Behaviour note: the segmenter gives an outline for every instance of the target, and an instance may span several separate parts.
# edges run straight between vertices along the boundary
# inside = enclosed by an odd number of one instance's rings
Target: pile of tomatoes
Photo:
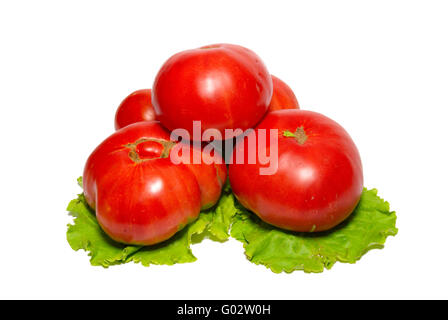
[[[121,243],[141,245],[152,245],[168,239],[198,217],[201,210],[214,206],[219,199],[224,185],[228,178],[233,193],[242,205],[270,224],[290,231],[315,232],[331,229],[347,218],[358,204],[363,188],[363,174],[359,153],[348,133],[336,122],[316,112],[301,110],[293,91],[281,80],[271,75],[258,55],[244,47],[228,44],[217,44],[177,53],[167,60],[157,74],[152,89],[139,90],[129,95],[119,106],[115,118],[116,131],[99,145],[90,156],[85,167],[83,177],[84,194],[89,205],[95,210],[98,221],[104,231],[113,239]],[[212,128],[224,137],[226,129],[240,129],[245,132],[236,142],[232,152],[245,154],[244,161],[231,161],[227,166],[221,154],[205,152],[209,141],[189,144],[172,138],[171,131],[178,129],[187,130],[193,137],[195,121],[200,121],[202,132]],[[252,139],[257,140],[270,129],[276,129],[275,141],[268,138],[266,144],[255,144],[255,155],[279,154],[274,158],[276,170],[270,174],[259,174],[266,164],[260,157],[248,162],[248,152],[244,153]],[[181,144],[188,149],[175,164],[170,156]],[[194,158],[203,159],[199,163]]]

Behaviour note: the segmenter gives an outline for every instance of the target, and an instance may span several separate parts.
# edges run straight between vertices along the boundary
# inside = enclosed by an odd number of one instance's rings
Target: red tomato
[[[180,155],[182,162],[186,164],[197,179],[201,193],[201,209],[207,209],[213,206],[220,198],[222,188],[226,181],[227,177],[227,168],[224,161],[220,155],[211,156],[206,153],[202,153],[201,149],[190,147],[188,153]],[[198,155],[205,160],[198,164],[193,163],[195,155]],[[214,163],[212,164],[206,164],[208,163]]]
[[[141,245],[151,245],[168,239],[199,215],[202,203],[206,208],[216,203],[219,198],[222,185],[226,178],[226,164],[195,165],[186,163],[189,156],[183,158],[180,164],[176,165],[169,159],[170,152],[177,143],[170,140],[170,134],[156,121],[134,123],[117,131],[98,146],[90,156],[85,167],[83,177],[84,194],[89,205],[96,210],[97,219],[102,228],[112,239],[123,243]]]
[[[266,112],[272,96],[272,79],[261,59],[253,52],[241,46],[226,44],[216,44],[178,53],[168,59],[157,74],[153,87],[153,95],[152,100],[157,117],[165,127],[171,130],[182,128],[188,130],[192,137],[192,121],[201,120],[202,131],[213,128],[219,130],[224,137],[224,129],[246,129],[254,126],[259,122]]]
[[[134,123],[144,121],[148,121],[155,120],[155,115],[151,100],[151,89],[142,89],[132,93],[123,100],[118,108],[116,112],[115,119],[115,129],[117,130]]]
[[[297,99],[294,93],[290,87],[284,82],[278,78],[272,75],[273,87],[273,93],[271,101],[269,107],[269,111],[273,111],[285,109],[300,109],[299,104]]]
[[[229,176],[232,189],[241,204],[259,216],[265,222],[284,229],[303,232],[322,231],[333,228],[347,218],[358,204],[363,188],[363,174],[361,161],[357,148],[348,134],[340,125],[328,118],[315,112],[299,110],[280,110],[268,113],[253,133],[258,138],[261,129],[278,129],[278,169],[274,175],[259,175],[259,168],[268,166],[260,164],[258,157],[255,164],[232,164],[229,168]],[[269,133],[266,133],[267,139],[266,148],[260,148],[256,151],[274,152],[270,145]],[[248,145],[249,137],[237,143],[236,150]]]

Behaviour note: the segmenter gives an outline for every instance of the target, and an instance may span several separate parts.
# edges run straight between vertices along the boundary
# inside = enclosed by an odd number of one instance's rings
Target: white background
[[[448,9],[446,1],[270,1],[145,1],[2,1],[0,5],[0,130],[1,136],[0,179],[0,298],[51,298],[240,299],[385,298],[447,298],[448,190],[447,116],[448,102]],[[347,128],[359,147],[363,159],[366,187],[376,187],[398,215],[398,236],[387,240],[385,249],[372,251],[356,264],[338,264],[322,274],[275,274],[246,260],[240,243],[232,240],[224,244],[207,241],[193,247],[198,262],[183,265],[144,267],[132,264],[105,269],[90,266],[86,252],[73,252],[65,239],[66,226],[71,220],[65,212],[66,204],[80,192],[76,182],[90,151],[112,132],[115,109],[125,96],[136,89],[149,88],[159,67],[174,52],[218,42],[236,43],[251,48],[261,56],[271,72],[284,80],[294,89],[303,108],[322,112]]]

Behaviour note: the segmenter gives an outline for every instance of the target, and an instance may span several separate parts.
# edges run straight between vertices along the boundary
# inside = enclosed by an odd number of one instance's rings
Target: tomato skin
[[[219,130],[223,136],[225,128],[232,129],[240,128],[244,130],[257,124],[267,111],[272,95],[272,79],[261,59],[253,52],[243,47],[229,44],[216,44],[178,53],[169,58],[160,69],[154,81],[152,101],[156,116],[164,126],[171,130],[182,128],[188,130],[192,137],[192,122],[200,119],[202,132],[212,128]]]
[[[354,209],[359,201],[363,188],[363,176],[361,160],[357,148],[348,134],[341,126],[332,120],[318,113],[301,110],[281,110],[268,113],[264,119],[257,127],[253,134],[259,134],[259,129],[278,129],[278,171],[272,175],[259,175],[259,169],[265,165],[261,165],[258,160],[255,164],[231,164],[229,168],[229,177],[232,189],[234,193],[243,206],[254,212],[265,222],[284,229],[303,232],[322,231],[331,229],[346,219]],[[287,130],[293,133],[302,126],[307,138],[302,145],[293,137],[284,137],[283,132]],[[245,146],[241,141],[235,148],[241,148]],[[268,155],[270,148],[269,137],[267,143]]]
[[[269,111],[273,111],[285,109],[300,109],[298,101],[292,89],[284,82],[280,79],[272,75],[273,89],[273,93],[271,101],[269,107]]]
[[[214,164],[209,165],[212,169],[199,175],[191,169],[191,165],[185,163],[173,164],[167,154],[163,155],[166,146],[174,146],[175,142],[170,141],[170,134],[156,121],[148,121],[133,124],[117,131],[100,144],[89,157],[84,170],[83,179],[84,195],[89,205],[96,210],[96,215],[99,223],[103,230],[114,240],[122,243],[140,245],[151,245],[168,239],[199,215],[202,202],[216,202],[219,198],[222,186],[217,183],[213,184],[214,180],[218,180]],[[212,197],[207,194],[202,195],[199,182],[215,186]]]
[[[208,164],[203,161],[198,164],[193,163],[194,154],[201,153],[200,149],[192,147],[191,149],[190,155],[184,158],[183,161],[193,174],[197,180],[200,188],[201,196],[201,209],[207,209],[216,204],[220,197],[223,185],[225,184],[227,177],[227,167],[220,155],[214,158],[202,152],[203,159],[209,159],[209,163],[213,162],[212,164]]]
[[[150,121],[155,120],[155,114],[154,109],[152,105],[151,98],[151,89],[142,89],[134,92],[129,95],[122,101],[117,110],[115,116],[115,129],[118,130],[126,126],[137,122],[146,121]]]

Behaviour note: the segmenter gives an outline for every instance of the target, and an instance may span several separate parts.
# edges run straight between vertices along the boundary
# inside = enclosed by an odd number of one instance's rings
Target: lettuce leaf
[[[264,223],[254,214],[237,204],[238,213],[235,215],[231,231],[231,236],[242,242],[245,249],[246,256],[252,263],[264,265],[276,273],[285,272],[289,273],[299,269],[309,273],[314,272],[322,272],[326,269],[330,269],[337,261],[349,263],[354,263],[362,257],[367,251],[377,248],[383,248],[387,237],[396,235],[399,230],[395,227],[396,219],[396,212],[390,212],[389,204],[377,196],[377,189],[368,190],[364,189],[360,202],[350,217],[340,225],[330,231],[315,233],[298,233],[285,231]]]
[[[205,238],[220,241],[226,241],[229,237],[229,231],[232,218],[236,213],[233,196],[227,193],[221,197],[218,204],[212,208],[200,213],[199,218],[168,240],[156,245],[144,247],[120,244],[112,240],[103,232],[96,219],[95,213],[87,204],[83,194],[69,203],[67,210],[74,219],[73,224],[68,224],[67,239],[72,249],[76,251],[81,249],[89,252],[90,263],[95,266],[107,267],[132,261],[147,266],[154,264],[171,265],[177,263],[195,262],[196,258],[192,253],[191,244],[200,242]],[[82,187],[82,180],[78,178],[78,184]]]
[[[68,224],[67,239],[72,249],[76,251],[82,249],[90,252],[91,260],[91,264],[95,266],[102,266],[106,267],[121,263],[127,259],[131,255],[141,248],[137,246],[126,246],[118,243],[112,240],[103,232],[96,219],[95,214],[86,203],[84,195],[80,194],[77,199],[72,200],[68,205],[67,209],[74,218],[74,224]]]
[[[68,224],[67,239],[73,250],[84,250],[89,252],[91,265],[104,267],[131,262],[140,263],[145,266],[153,264],[171,265],[177,263],[195,262],[196,258],[192,253],[191,245],[200,242],[205,238],[222,242],[228,240],[229,235],[243,243],[246,256],[252,263],[264,265],[276,273],[300,270],[307,272],[321,272],[332,267],[337,261],[349,263],[354,263],[370,250],[376,248],[383,248],[387,237],[396,235],[398,231],[395,226],[396,220],[396,212],[390,212],[389,204],[377,196],[377,190],[364,190],[359,204],[349,219],[331,231],[316,233],[298,233],[282,230],[262,222],[258,217],[241,206],[234,197],[228,185],[226,185],[218,204],[200,214],[197,220],[187,226],[167,241],[156,245],[144,247],[120,244],[112,240],[103,232],[96,219],[95,212],[87,205],[83,193],[70,202],[67,209],[74,218],[73,224]],[[82,187],[82,180],[78,178],[78,184]]]
[[[130,261],[139,262],[146,266],[153,264],[160,264],[171,265],[175,263],[181,263],[192,262],[196,260],[189,245],[201,242],[205,237],[215,241],[225,242],[229,237],[229,231],[232,219],[236,213],[236,209],[233,202],[233,196],[229,194],[224,194],[216,206],[204,212],[201,212],[198,219],[168,240],[160,244],[141,248],[140,250],[128,258],[126,262]]]
[[[235,198],[231,192],[223,191],[223,194],[217,204],[212,208],[200,214],[200,220],[206,223],[206,227],[202,233],[196,233],[193,237],[193,242],[196,243],[201,242],[203,238],[208,238],[212,240],[222,242],[227,241],[230,236],[229,232],[234,217],[237,212],[237,209],[235,205]]]

